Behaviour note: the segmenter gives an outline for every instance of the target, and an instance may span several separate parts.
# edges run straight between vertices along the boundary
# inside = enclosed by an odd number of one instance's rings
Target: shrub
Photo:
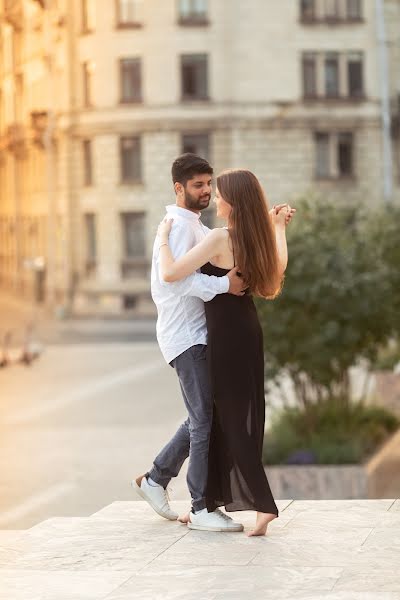
[[[342,398],[336,398],[313,405],[306,410],[298,407],[287,408],[273,418],[271,426],[265,437],[263,458],[266,464],[302,464],[306,463],[325,464],[338,464],[357,463],[364,460],[399,427],[399,420],[388,411],[380,407],[365,405],[361,402],[350,404]]]

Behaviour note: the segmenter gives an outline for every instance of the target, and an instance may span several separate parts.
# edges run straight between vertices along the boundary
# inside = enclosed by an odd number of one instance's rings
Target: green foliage
[[[293,382],[297,400],[304,406],[336,396],[350,397],[348,369],[362,359],[369,365],[376,360],[379,347],[386,345],[389,338],[400,331],[400,249],[399,240],[400,210],[368,212],[357,206],[337,205],[328,201],[304,200],[296,204],[297,214],[288,231],[289,260],[284,287],[280,296],[275,301],[258,301],[258,308],[264,332],[267,381],[279,382],[281,373],[289,374]]]
[[[318,464],[349,464],[361,462],[365,459],[393,432],[399,427],[399,420],[388,411],[380,407],[365,405],[361,402],[350,404],[344,398],[335,398],[312,405],[305,410],[297,407],[285,409],[275,416],[265,437],[264,450],[264,463],[269,464],[284,464],[288,462],[297,462],[290,459],[294,452],[303,451],[314,458],[310,461]]]
[[[373,364],[374,370],[385,370],[392,371],[399,362],[400,364],[400,344],[398,340],[391,340],[391,343],[384,347],[379,349],[377,357]]]

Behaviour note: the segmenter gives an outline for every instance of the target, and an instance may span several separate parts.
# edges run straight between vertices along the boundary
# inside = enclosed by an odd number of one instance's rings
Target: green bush
[[[388,411],[380,407],[365,405],[361,402],[350,404],[342,398],[335,398],[311,406],[306,410],[296,407],[285,409],[274,417],[265,438],[263,459],[266,464],[353,464],[364,460],[399,427],[399,420]]]

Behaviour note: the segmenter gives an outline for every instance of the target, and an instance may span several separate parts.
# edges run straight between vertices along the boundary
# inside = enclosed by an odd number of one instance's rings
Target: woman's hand
[[[281,204],[277,205],[274,205],[272,209],[269,211],[272,221],[275,225],[283,225],[287,226],[290,222],[296,212],[296,209],[287,204]],[[284,214],[284,219],[282,218]]]
[[[173,218],[171,218],[165,217],[161,223],[159,224],[157,233],[159,237],[162,242],[167,241],[168,241],[169,235],[171,231],[173,220]]]

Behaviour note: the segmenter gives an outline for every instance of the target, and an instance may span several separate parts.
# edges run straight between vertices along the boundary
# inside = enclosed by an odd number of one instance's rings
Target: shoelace
[[[173,489],[171,488],[165,488],[164,491],[164,496],[165,504],[162,506],[164,507],[168,507],[169,509],[170,493],[170,492],[173,493]]]
[[[218,508],[215,511],[217,514],[223,518],[228,521],[232,521],[232,518],[227,515],[227,514],[223,512]]]

